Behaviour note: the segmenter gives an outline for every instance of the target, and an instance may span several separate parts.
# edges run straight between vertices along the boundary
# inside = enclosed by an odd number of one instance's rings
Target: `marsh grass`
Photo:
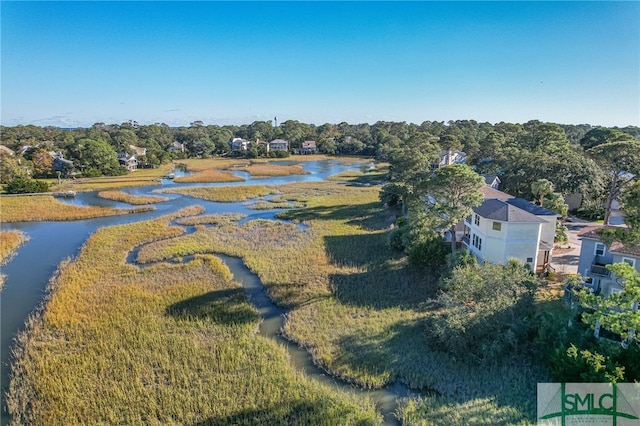
[[[256,185],[256,186],[249,185],[249,186],[208,187],[182,188],[174,188],[161,191],[167,193],[175,193],[194,197],[210,201],[221,202],[238,202],[260,197],[276,193],[276,190],[265,186]]]
[[[126,193],[122,191],[100,191],[97,195],[101,198],[122,202],[134,205],[144,205],[162,202],[169,200],[165,197],[153,196],[136,196]]]
[[[187,238],[182,228],[170,226],[172,220],[202,212],[200,208],[153,220],[101,229],[89,238],[76,259],[64,262],[50,284],[50,293],[40,314],[30,319],[26,332],[19,335],[7,402],[14,424],[49,425],[85,424],[205,425],[248,424],[374,424],[380,421],[370,400],[330,389],[295,371],[289,363],[285,349],[274,342],[255,334],[260,318],[247,301],[239,284],[232,281],[230,272],[217,257],[197,253],[191,262],[184,264],[161,263],[142,269],[124,263],[127,253],[135,247],[155,241],[171,249],[171,242]]]
[[[259,210],[282,209],[301,208],[305,207],[304,203],[297,202],[281,201],[275,201],[272,199],[268,200],[259,200],[249,205],[250,209]]]
[[[240,221],[247,216],[243,214],[225,213],[227,214],[217,214],[194,216],[182,218],[177,220],[176,222],[181,225],[189,226],[204,225],[212,225],[223,226],[232,224],[234,222]]]
[[[258,221],[216,229],[200,229],[193,234],[177,238],[173,245],[161,241],[147,246],[140,253],[141,261],[154,261],[206,251],[219,252],[242,257],[249,268],[259,275],[271,298],[279,305],[291,308],[283,331],[284,335],[308,349],[316,363],[342,379],[370,388],[377,388],[399,379],[413,387],[441,395],[440,399],[428,402],[444,411],[459,409],[464,413],[441,424],[461,424],[476,417],[489,424],[529,422],[535,416],[536,382],[548,380],[545,370],[527,356],[506,357],[495,363],[482,363],[469,359],[454,359],[427,340],[426,325],[429,316],[441,314],[429,301],[437,296],[438,288],[435,277],[408,264],[406,258],[388,247],[388,231],[396,216],[383,209],[379,201],[377,187],[351,186],[338,182],[291,184],[277,187],[282,196],[306,200],[307,208],[279,213],[278,217],[308,224],[307,231],[301,232],[294,224]],[[415,407],[406,408],[404,416],[411,422],[438,422],[448,416],[430,415],[416,403]]]
[[[123,209],[118,209],[103,207],[89,206],[78,206],[64,203],[57,200],[51,196],[26,196],[22,197],[2,197],[0,200],[2,207],[2,221],[7,222],[30,221],[64,221],[79,220],[107,216],[120,215],[143,212],[154,210],[152,206]]]
[[[190,159],[180,160],[178,165],[185,168],[190,172],[195,174],[188,176],[176,177],[174,181],[178,183],[201,183],[230,182],[243,181],[244,179],[236,176],[232,173],[228,171],[220,170],[230,167],[237,162],[233,160],[214,158],[208,159]]]
[[[22,244],[28,240],[28,237],[22,232],[18,230],[9,230],[5,231],[0,231],[0,265],[6,264],[10,258],[14,255],[17,250]],[[3,287],[5,276],[6,275],[0,274],[0,289]]]
[[[107,176],[92,178],[67,179],[58,184],[56,179],[50,182],[54,184],[52,188],[53,191],[66,191],[70,190],[77,191],[86,191],[110,189],[151,185],[159,183],[161,178],[171,171],[175,167],[171,164],[164,164],[157,168],[149,169],[139,169],[121,176]]]
[[[241,167],[235,167],[234,170],[246,171],[255,177],[270,177],[277,176],[300,175],[309,174],[309,172],[305,171],[302,165],[282,165],[259,161],[252,161],[250,165]]]

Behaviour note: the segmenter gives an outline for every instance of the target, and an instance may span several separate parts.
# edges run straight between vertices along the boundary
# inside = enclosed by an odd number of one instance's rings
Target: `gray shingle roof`
[[[552,211],[537,205],[531,202],[521,198],[512,198],[504,201],[508,203],[537,216],[561,216],[556,213]]]
[[[497,199],[485,199],[485,201],[479,206],[473,209],[474,212],[480,216],[487,219],[492,220],[507,222],[534,223],[542,223],[546,222],[533,214],[513,205],[508,204],[509,199],[504,201]]]

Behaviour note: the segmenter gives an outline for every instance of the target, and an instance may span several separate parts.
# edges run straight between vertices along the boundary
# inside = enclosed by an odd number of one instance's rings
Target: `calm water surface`
[[[151,219],[196,204],[204,206],[207,214],[218,213],[240,213],[248,216],[245,221],[259,218],[273,219],[279,210],[252,210],[244,203],[215,203],[176,194],[162,194],[170,199],[166,202],[155,204],[156,210],[151,212],[71,222],[34,222],[5,224],[2,228],[22,230],[30,238],[2,270],[6,277],[4,288],[0,294],[0,384],[2,388],[2,409],[1,424],[8,424],[9,418],[6,411],[4,395],[9,388],[11,346],[17,333],[22,330],[28,317],[41,303],[45,294],[46,285],[62,260],[77,255],[82,245],[93,232],[102,227]],[[160,185],[123,189],[129,193],[136,195],[152,195],[154,190],[165,189],[175,186],[227,186],[250,185],[275,185],[298,182],[322,181],[330,176],[346,171],[369,171],[373,165],[367,162],[342,163],[334,160],[303,162],[304,169],[311,174],[258,179],[252,179],[246,174],[240,175],[248,181],[219,184],[180,184],[165,178]],[[326,380],[333,381],[313,365],[307,353],[283,339],[295,359],[298,367],[303,369],[313,376],[321,376]],[[81,193],[74,199],[64,201],[71,204],[115,207],[120,208],[132,207],[126,204],[99,198],[95,192]],[[266,320],[261,332],[274,336],[282,321],[276,307],[264,300],[263,308],[269,311],[262,312]],[[377,395],[381,404],[388,404],[405,391],[401,389]],[[235,264],[232,259],[225,259],[236,275],[244,275],[243,268]],[[300,164],[293,161],[283,161],[278,164]],[[250,282],[253,278],[245,274],[244,278]],[[254,291],[256,298],[261,289]]]

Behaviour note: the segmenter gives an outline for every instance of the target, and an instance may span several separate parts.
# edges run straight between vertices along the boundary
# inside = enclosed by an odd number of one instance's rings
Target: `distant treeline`
[[[564,125],[533,120],[523,124],[503,123],[479,123],[473,120],[461,120],[445,122],[427,121],[420,124],[401,122],[383,122],[356,124],[347,123],[314,125],[288,120],[275,127],[271,121],[258,121],[245,125],[205,125],[201,122],[194,122],[188,127],[171,127],[165,124],[140,125],[134,121],[117,124],[97,123],[88,128],[65,129],[30,125],[10,127],[0,126],[1,144],[16,152],[13,166],[5,153],[0,179],[4,184],[16,175],[28,171],[31,176],[45,176],[54,172],[44,152],[60,152],[63,158],[73,162],[73,173],[86,175],[119,174],[124,171],[117,161],[116,153],[136,154],[132,147],[146,148],[146,154],[138,157],[139,167],[154,167],[174,159],[232,154],[230,142],[235,137],[254,141],[281,138],[289,141],[291,151],[296,152],[306,140],[316,140],[318,153],[330,155],[361,155],[387,161],[407,143],[422,144],[426,152],[455,149],[466,152],[467,163],[481,173],[497,174],[503,182],[503,189],[515,195],[531,198],[531,182],[543,178],[551,180],[558,191],[564,194],[575,193],[596,195],[604,186],[598,168],[586,152],[589,148],[614,140],[640,138],[640,127],[610,128],[594,127],[588,124]]]

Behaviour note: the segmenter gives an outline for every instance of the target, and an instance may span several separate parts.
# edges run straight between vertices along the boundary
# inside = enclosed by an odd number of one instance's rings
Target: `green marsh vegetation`
[[[369,399],[334,391],[295,371],[289,362],[284,347],[255,334],[260,317],[247,302],[241,286],[232,280],[229,271],[217,257],[198,253],[191,262],[183,264],[157,263],[143,269],[124,263],[128,251],[147,243],[160,240],[170,251],[172,241],[178,242],[185,229],[169,225],[172,220],[201,213],[203,209],[195,207],[158,219],[101,229],[89,238],[76,259],[64,262],[50,284],[50,293],[40,313],[30,319],[26,332],[20,335],[7,402],[14,424],[52,425],[59,424],[217,424],[375,424],[380,421]]]
[[[126,193],[122,191],[100,191],[97,195],[101,198],[117,201],[123,202],[134,205],[144,205],[162,202],[169,199],[165,197],[153,196],[136,196]]]
[[[88,206],[77,206],[61,202],[51,196],[46,195],[38,196],[2,197],[2,221],[7,222],[30,221],[43,221],[45,220],[56,221],[79,220],[107,216],[120,215],[143,212],[153,210],[155,207],[143,206],[125,209],[117,209],[104,207]]]

